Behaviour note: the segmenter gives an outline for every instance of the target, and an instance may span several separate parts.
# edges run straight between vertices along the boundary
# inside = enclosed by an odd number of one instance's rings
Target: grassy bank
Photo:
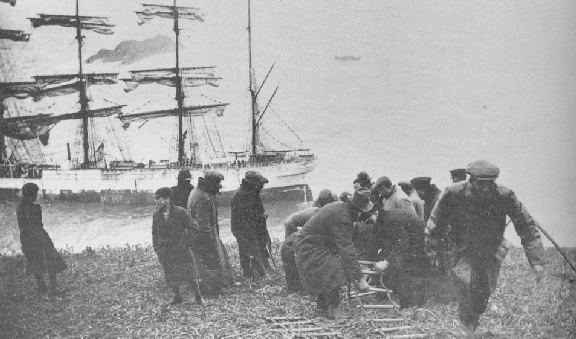
[[[342,305],[351,317],[332,321],[316,314],[314,297],[304,294],[290,294],[285,291],[283,272],[281,268],[272,272],[266,280],[250,287],[243,279],[237,277],[243,286],[230,288],[218,297],[204,297],[207,305],[205,319],[188,288],[184,290],[185,304],[169,307],[171,293],[164,283],[161,268],[151,247],[120,247],[64,255],[69,268],[59,276],[61,287],[68,289],[66,297],[49,297],[36,295],[33,278],[24,275],[24,257],[0,257],[0,337],[154,337],[158,336],[183,337],[293,337],[289,331],[276,331],[264,318],[274,316],[296,316],[314,320],[314,325],[340,333],[342,337],[375,337],[379,336],[364,314],[355,308],[356,302],[343,301]],[[548,262],[547,275],[540,285],[536,283],[521,249],[514,249],[506,259],[502,268],[497,292],[493,295],[478,331],[481,338],[570,338],[576,336],[576,286],[575,277],[554,249],[547,249]],[[409,319],[419,333],[430,333],[432,338],[452,338],[461,336],[456,303],[446,305],[428,303],[424,310],[415,308],[402,310],[396,315]],[[236,274],[240,273],[236,245],[232,244],[229,248]],[[382,318],[386,311],[371,311],[369,317]],[[279,249],[280,244],[275,242],[276,263],[280,266]],[[572,249],[569,255],[576,258],[576,250]]]

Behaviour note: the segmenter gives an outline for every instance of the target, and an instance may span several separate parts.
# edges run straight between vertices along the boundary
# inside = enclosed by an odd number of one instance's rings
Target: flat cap
[[[189,170],[187,169],[181,169],[178,174],[177,179],[178,180],[191,180],[191,174]]]
[[[430,186],[431,178],[429,177],[416,177],[412,179],[411,179],[410,183],[411,183],[414,188],[414,189],[418,190],[419,189],[425,188]]]
[[[205,180],[214,181],[219,181],[217,182],[224,180],[224,176],[220,173],[216,171],[205,171],[203,175]]]
[[[373,184],[371,189],[374,190],[381,187],[391,188],[392,187],[392,183],[388,176],[382,176],[377,179],[374,184]]]
[[[479,180],[495,180],[499,175],[500,170],[497,166],[485,160],[478,160],[469,164],[466,169],[466,172],[472,177]]]
[[[256,171],[248,171],[245,173],[245,177],[244,179],[252,183],[259,183],[264,184],[269,182],[267,178],[264,177],[260,172]]]

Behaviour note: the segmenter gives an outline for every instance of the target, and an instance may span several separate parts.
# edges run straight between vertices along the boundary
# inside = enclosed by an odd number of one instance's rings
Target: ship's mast
[[[257,150],[256,149],[258,136],[257,123],[257,116],[258,114],[256,97],[255,90],[253,87],[252,57],[251,50],[251,14],[250,10],[252,1],[248,0],[248,25],[247,29],[248,33],[248,47],[249,75],[249,88],[251,99],[251,127],[252,131],[251,140],[251,158],[255,160]]]
[[[3,163],[4,159],[5,146],[4,135],[0,133],[0,163]],[[3,117],[4,111],[4,105],[1,99],[0,102],[0,121]]]
[[[83,142],[83,161],[82,168],[90,168],[89,159],[88,122],[88,117],[87,113],[88,109],[88,99],[86,94],[86,90],[85,83],[83,78],[82,59],[82,38],[83,40],[81,25],[81,21],[79,15],[79,0],[76,0],[76,31],[77,33],[76,38],[78,42],[78,49],[79,71],[78,75],[79,81],[78,85],[79,87],[79,91],[80,111],[83,115],[82,120]]]
[[[174,0],[173,3],[174,30],[175,34],[176,48],[176,59],[175,76],[176,97],[178,108],[178,163],[181,167],[184,163],[184,154],[183,125],[183,116],[184,98],[184,94],[182,88],[182,79],[180,74],[179,61],[179,35],[178,14],[179,14],[177,5],[176,0]]]

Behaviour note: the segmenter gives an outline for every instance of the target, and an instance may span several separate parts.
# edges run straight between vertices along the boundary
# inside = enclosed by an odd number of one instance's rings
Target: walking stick
[[[269,248],[267,247],[269,246],[265,246],[267,252],[276,270],[278,269],[278,268],[274,259]]]
[[[576,272],[576,268],[564,251],[554,240],[539,224],[536,224],[540,231],[547,237],[560,253],[573,270]]]

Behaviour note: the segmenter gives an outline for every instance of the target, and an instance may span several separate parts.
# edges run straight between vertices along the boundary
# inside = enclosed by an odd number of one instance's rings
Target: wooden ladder
[[[374,268],[375,262],[369,261],[358,261],[362,269],[362,273],[367,277],[371,277],[380,278],[378,282],[378,286],[370,286],[369,291],[362,293],[351,289],[350,284],[348,287],[348,300],[350,304],[354,298],[357,302],[356,308],[361,309],[362,313],[369,321],[372,327],[374,327],[376,332],[390,339],[400,339],[425,338],[430,335],[418,332],[411,320],[398,317],[399,306],[392,297],[393,292],[383,284],[382,279],[383,273],[377,272]],[[385,294],[388,302],[384,304],[366,304],[362,302],[362,297],[381,295]],[[392,311],[392,314],[387,317],[381,317],[373,318],[366,310],[379,310]]]

